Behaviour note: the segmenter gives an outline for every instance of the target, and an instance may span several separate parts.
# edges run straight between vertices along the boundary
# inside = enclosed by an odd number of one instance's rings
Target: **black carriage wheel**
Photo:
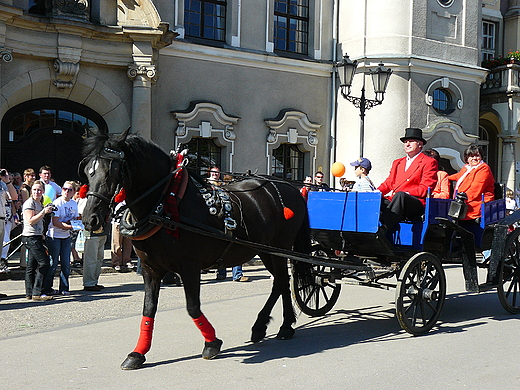
[[[294,261],[292,268],[292,288],[295,301],[302,312],[310,316],[323,316],[333,308],[339,297],[341,285],[331,281],[332,268],[328,267],[311,264],[302,262]],[[314,255],[319,255],[319,253],[314,252]]]
[[[410,258],[401,271],[398,281],[396,291],[396,312],[397,318],[402,328],[409,333],[416,335],[427,333],[435,324],[441,312],[443,306],[446,293],[446,283],[445,274],[441,264],[434,255],[424,252],[417,254]]]
[[[516,229],[508,235],[505,245],[504,258],[500,261],[499,276],[499,282],[497,288],[499,299],[504,309],[510,313],[515,314],[520,313],[520,229]]]

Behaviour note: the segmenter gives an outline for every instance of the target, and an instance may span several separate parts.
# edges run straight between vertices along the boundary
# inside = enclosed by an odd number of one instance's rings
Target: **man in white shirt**
[[[45,165],[40,168],[39,173],[40,180],[44,181],[45,187],[45,195],[49,197],[52,201],[61,195],[61,187],[53,181],[51,180],[52,176],[51,168],[47,165]]]

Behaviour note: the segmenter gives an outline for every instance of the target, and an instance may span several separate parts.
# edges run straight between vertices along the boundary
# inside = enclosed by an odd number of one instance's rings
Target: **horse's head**
[[[88,180],[89,190],[87,194],[87,201],[82,218],[85,228],[90,231],[97,231],[103,228],[107,220],[110,213],[115,205],[114,197],[122,186],[123,180],[123,167],[125,163],[125,154],[121,147],[123,142],[115,143],[105,136],[97,136],[87,141],[86,146],[87,154],[80,167]]]

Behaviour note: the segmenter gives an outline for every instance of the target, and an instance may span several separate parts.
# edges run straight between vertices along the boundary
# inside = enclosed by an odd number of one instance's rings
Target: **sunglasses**
[[[67,188],[63,187],[62,190],[66,190],[67,192],[71,191],[75,191],[74,190],[73,188]]]

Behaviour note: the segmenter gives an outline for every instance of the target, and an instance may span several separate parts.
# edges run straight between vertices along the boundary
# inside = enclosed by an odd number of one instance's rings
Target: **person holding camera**
[[[45,189],[45,185],[42,181],[36,180],[31,189],[31,197],[22,205],[23,219],[22,241],[28,250],[26,271],[25,278],[26,298],[38,301],[47,301],[53,298],[43,293],[43,285],[45,276],[50,266],[50,260],[44,245],[43,228],[43,222],[44,216],[51,213],[54,205],[50,204],[44,207],[42,203],[42,200]]]
[[[6,206],[8,204],[8,200],[18,200],[18,194],[12,182],[9,178],[9,174],[6,169],[0,169],[0,233],[0,237],[4,238],[7,211]],[[0,273],[8,273],[9,270],[6,258],[0,258]]]
[[[66,295],[70,294],[69,282],[70,268],[71,244],[71,232],[73,228],[71,221],[79,218],[77,202],[72,199],[75,191],[75,183],[72,181],[66,181],[61,190],[61,196],[54,201],[54,208],[47,232],[46,243],[49,251],[50,259],[50,267],[45,277],[44,284],[44,293],[48,295],[57,294]],[[60,276],[59,291],[53,290],[53,281],[56,269],[60,263]]]

